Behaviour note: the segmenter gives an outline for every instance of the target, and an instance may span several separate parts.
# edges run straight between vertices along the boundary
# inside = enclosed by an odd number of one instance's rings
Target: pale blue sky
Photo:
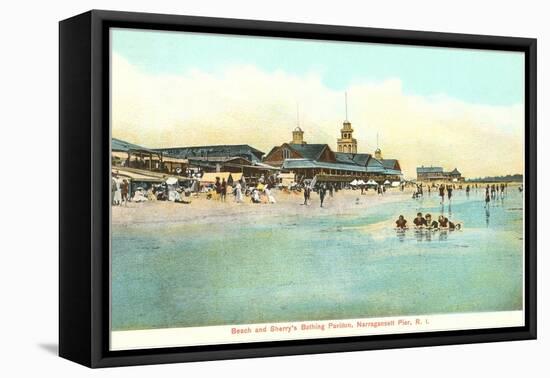
[[[523,53],[407,46],[255,37],[123,29],[114,29],[112,36],[112,50],[147,74],[173,74],[184,73],[192,69],[198,69],[208,72],[220,72],[229,66],[248,64],[268,72],[280,70],[293,75],[302,75],[313,72],[320,75],[324,84],[330,89],[343,90],[355,83],[378,82],[396,77],[401,80],[405,94],[429,96],[446,95],[469,103],[504,106],[524,103],[524,58]]]

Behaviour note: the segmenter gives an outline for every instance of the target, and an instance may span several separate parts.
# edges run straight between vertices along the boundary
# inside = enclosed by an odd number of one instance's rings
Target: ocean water
[[[112,232],[112,316],[112,330],[123,330],[253,323],[492,311],[521,310],[523,301],[523,199],[517,189],[509,188],[506,197],[493,202],[485,210],[482,191],[467,195],[455,190],[452,205],[441,206],[435,193],[417,201],[409,198],[368,209],[359,206],[343,215],[289,216],[264,217],[259,220],[227,223],[114,225]],[[417,211],[437,216],[442,213],[450,219],[464,223],[464,230],[449,232],[397,232],[392,228],[398,215],[402,213],[411,224]]]

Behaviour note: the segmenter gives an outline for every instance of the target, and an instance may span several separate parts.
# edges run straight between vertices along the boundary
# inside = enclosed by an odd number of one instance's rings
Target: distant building
[[[275,172],[278,168],[267,165],[262,162],[263,152],[248,145],[211,145],[209,146],[177,147],[154,149],[157,151],[174,155],[188,160],[190,168],[197,168],[204,172],[222,172],[243,173],[246,178],[255,178]]]
[[[251,162],[261,162],[263,154],[263,152],[248,145],[244,144],[245,145],[217,145],[203,146],[181,147],[159,148],[154,150],[156,151],[168,153],[182,158],[193,159],[200,159],[207,160],[213,158],[228,158],[241,157]]]
[[[122,167],[168,173],[172,173],[181,172],[187,168],[188,160],[174,155],[168,152],[163,152],[151,149],[125,141],[116,138],[112,138],[111,145],[111,159],[113,167]]]
[[[373,180],[380,182],[387,180],[394,181],[400,181],[402,174],[397,160],[379,161],[370,154],[363,153],[333,152],[328,144],[284,143],[280,146],[275,147],[264,157],[264,164],[280,167],[283,171],[292,172],[296,175],[297,180],[308,179],[318,176],[318,180],[328,182],[349,182],[354,179]]]
[[[375,151],[375,156],[365,153],[358,153],[357,141],[353,136],[354,131],[348,118],[347,109],[347,93],[346,95],[346,110],[345,119],[340,130],[340,138],[337,138],[337,152],[332,151],[328,144],[307,144],[303,138],[304,132],[299,125],[292,132],[292,141],[273,148],[263,159],[264,163],[281,168],[283,172],[291,172],[295,174],[297,182],[301,179],[311,179],[317,176],[318,180],[328,182],[350,182],[355,179],[372,180],[382,183],[388,181],[401,181],[402,174],[398,159],[382,159],[382,154],[379,148]]]
[[[457,168],[449,172],[444,171],[443,167],[436,167],[432,166],[428,167],[421,166],[416,168],[417,174],[417,180],[420,181],[454,181],[452,182],[464,181],[464,179],[460,173]]]
[[[401,168],[398,160],[396,159],[384,159],[376,157],[377,155],[375,152],[375,158],[381,162],[384,167],[384,168],[397,171],[401,171]]]

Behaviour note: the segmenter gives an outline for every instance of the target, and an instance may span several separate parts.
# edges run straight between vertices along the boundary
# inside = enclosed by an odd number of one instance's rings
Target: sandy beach
[[[242,203],[235,202],[233,195],[229,194],[225,202],[206,199],[206,194],[202,193],[186,198],[192,203],[186,204],[164,201],[151,201],[136,203],[130,202],[125,205],[112,207],[112,224],[163,223],[185,222],[204,223],[216,221],[241,221],[247,223],[257,218],[283,216],[301,216],[346,215],[352,213],[356,213],[358,208],[363,209],[367,213],[373,208],[389,203],[410,199],[412,194],[412,188],[407,188],[402,192],[398,189],[390,189],[383,195],[379,195],[373,190],[366,191],[362,196],[360,190],[342,190],[335,192],[333,198],[327,193],[323,208],[320,207],[320,199],[318,193],[312,192],[310,204],[305,207],[303,193],[289,193],[277,190],[272,191],[277,203],[273,204],[265,203],[255,204],[250,201],[250,197],[245,197]]]

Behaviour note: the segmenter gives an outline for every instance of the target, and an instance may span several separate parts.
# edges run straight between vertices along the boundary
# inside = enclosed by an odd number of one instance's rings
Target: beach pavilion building
[[[380,183],[387,181],[401,181],[402,173],[397,160],[393,159],[382,161],[367,153],[345,152],[334,152],[328,144],[309,144],[303,141],[303,131],[297,128],[293,132],[293,137],[292,141],[273,148],[266,156],[263,161],[269,165],[279,167],[285,172],[293,172],[298,182],[304,179],[311,179],[316,176],[318,181],[348,183],[356,179],[366,181],[370,179]],[[345,146],[340,144],[343,138],[339,138],[337,142],[338,148],[344,151],[356,151],[356,145],[352,136],[353,131],[350,125],[345,131]]]
[[[201,172],[209,173],[218,172],[241,173],[246,179],[254,181],[262,176],[268,176],[277,172],[279,168],[267,164],[262,161],[264,152],[245,144],[240,145],[217,145],[182,147],[175,147],[155,149],[157,152],[168,153],[172,156],[187,160],[191,169],[200,169]]]
[[[187,160],[162,151],[158,151],[115,138],[112,138],[111,149],[111,159],[113,167],[118,167],[171,174],[177,174],[185,171],[188,164]]]

